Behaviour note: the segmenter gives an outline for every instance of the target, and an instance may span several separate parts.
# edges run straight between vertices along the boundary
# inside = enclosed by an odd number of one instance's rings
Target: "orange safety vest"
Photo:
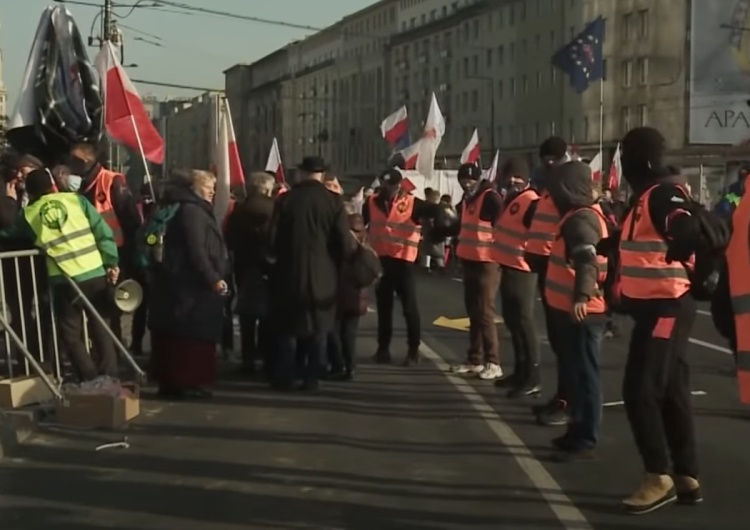
[[[744,404],[750,404],[750,251],[748,244],[750,233],[750,201],[742,200],[736,208],[732,216],[733,232],[726,252],[729,286],[735,326],[737,375],[740,401]],[[750,189],[750,177],[746,177],[745,182],[746,189]]]
[[[421,233],[421,227],[413,222],[412,217],[415,200],[413,196],[406,194],[400,194],[394,201],[388,213],[383,212],[375,203],[376,195],[371,196],[369,200],[369,227],[368,231],[370,246],[379,257],[390,257],[414,263],[417,259]]]
[[[537,205],[527,236],[526,253],[542,256],[548,256],[550,255],[558,225],[560,221],[560,215],[549,193],[545,191],[542,195]]]
[[[493,250],[494,242],[492,223],[479,219],[484,199],[488,193],[496,193],[493,189],[487,188],[471,201],[464,201],[461,217],[461,225],[456,252],[457,257],[464,260],[487,263],[494,262]]]
[[[118,177],[124,178],[121,175],[112,171],[102,168],[94,179],[83,192],[84,194],[89,192],[93,187],[94,195],[93,206],[102,217],[113,232],[115,242],[118,247],[122,247],[124,243],[124,239],[121,227],[114,210],[111,194],[111,189],[115,179]]]
[[[535,190],[529,188],[517,194],[504,208],[495,224],[494,231],[494,259],[502,266],[530,273],[530,268],[524,258],[527,242],[528,230],[523,223],[524,217],[530,205],[535,201],[539,200],[539,196]]]
[[[638,300],[663,299],[678,299],[690,290],[690,282],[686,265],[678,262],[666,263],[668,244],[656,230],[653,224],[648,207],[650,194],[658,185],[654,185],[646,190],[639,199],[635,207],[628,212],[621,226],[622,232],[619,248],[619,266],[620,292],[623,297]]]
[[[567,312],[572,311],[575,279],[575,271],[566,258],[566,247],[565,242],[561,234],[563,225],[572,215],[582,209],[569,211],[559,223],[550,257],[545,284],[545,298],[550,307]],[[601,314],[606,312],[606,304],[602,293],[599,289],[597,294],[588,301],[587,308],[588,314]],[[608,261],[607,257],[596,255],[596,261],[598,273],[597,284],[601,286],[606,278]],[[606,220],[600,208],[596,205],[588,208],[596,213],[599,220],[602,239],[608,237],[608,229]]]

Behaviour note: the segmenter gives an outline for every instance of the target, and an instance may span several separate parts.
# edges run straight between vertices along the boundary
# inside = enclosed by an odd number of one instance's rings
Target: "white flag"
[[[416,170],[428,179],[432,177],[435,163],[436,154],[442,139],[445,133],[445,121],[439,106],[435,93],[433,93],[423,134],[420,144],[419,154],[417,160]]]

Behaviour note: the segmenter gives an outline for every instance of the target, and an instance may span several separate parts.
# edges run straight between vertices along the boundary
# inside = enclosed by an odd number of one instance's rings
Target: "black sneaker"
[[[594,448],[576,448],[574,449],[565,449],[556,451],[552,456],[552,458],[555,462],[564,463],[586,462],[595,461],[598,457]]]
[[[390,351],[386,350],[382,350],[378,349],[373,358],[374,362],[378,364],[390,364],[392,359]]]
[[[404,362],[405,367],[415,366],[419,365],[421,361],[421,357],[418,349],[410,349],[408,353]]]

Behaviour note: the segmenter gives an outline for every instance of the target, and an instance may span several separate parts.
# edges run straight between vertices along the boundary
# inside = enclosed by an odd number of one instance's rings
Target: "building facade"
[[[166,129],[163,134],[166,149],[164,168],[168,171],[179,167],[183,168],[210,169],[212,165],[212,153],[216,140],[215,120],[219,103],[219,93],[205,93],[200,96],[188,100],[170,101],[164,111],[168,112],[166,119]]]

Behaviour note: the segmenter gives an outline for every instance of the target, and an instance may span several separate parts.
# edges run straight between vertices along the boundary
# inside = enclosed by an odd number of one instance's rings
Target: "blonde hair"
[[[216,180],[216,176],[212,173],[208,171],[202,170],[192,169],[187,172],[187,181],[192,189],[195,190],[199,189],[202,186],[208,184],[215,184]]]
[[[273,195],[276,182],[274,178],[270,174],[262,172],[253,172],[249,177],[246,184],[246,188],[248,196],[255,195],[264,195],[270,197]]]

